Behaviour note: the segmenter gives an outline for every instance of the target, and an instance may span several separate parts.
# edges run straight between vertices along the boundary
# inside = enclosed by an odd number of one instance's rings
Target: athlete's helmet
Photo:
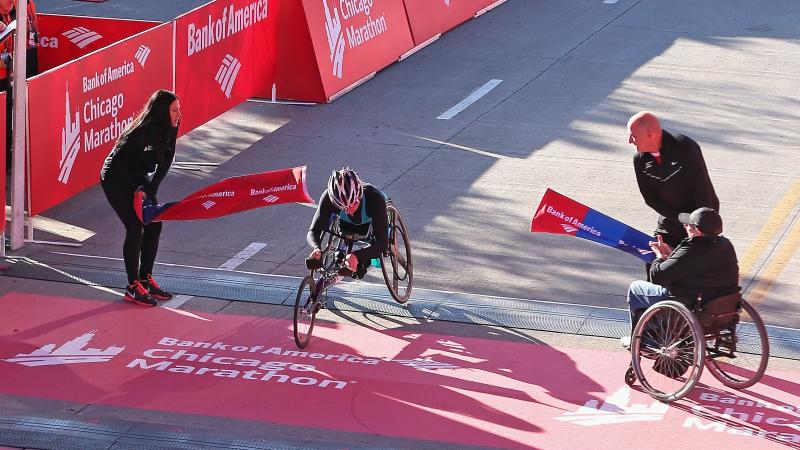
[[[340,170],[334,170],[331,175],[328,182],[328,195],[334,205],[341,210],[345,210],[361,199],[363,189],[361,181],[357,173],[348,167],[344,167]]]

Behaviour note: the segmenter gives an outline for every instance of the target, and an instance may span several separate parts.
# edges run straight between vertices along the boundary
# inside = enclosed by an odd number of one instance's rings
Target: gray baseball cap
[[[705,207],[701,207],[690,213],[683,213],[679,214],[678,219],[682,224],[688,224],[696,226],[702,233],[712,235],[718,235],[722,232],[723,224],[721,216],[713,209]]]

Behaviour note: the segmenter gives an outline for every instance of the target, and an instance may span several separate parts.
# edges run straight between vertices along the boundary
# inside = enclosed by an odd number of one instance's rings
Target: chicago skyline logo
[[[574,411],[568,411],[553,419],[568,422],[584,426],[594,426],[611,424],[635,422],[656,421],[662,420],[670,405],[654,400],[649,406],[642,404],[634,404],[629,406],[631,390],[626,385],[612,394],[601,404],[595,399],[589,400],[581,407]]]
[[[226,97],[230,99],[231,95],[231,92],[241,67],[241,64],[239,60],[230,54],[226,54],[216,75],[215,78]]]
[[[75,27],[61,34],[69,39],[68,40],[82,49],[94,42],[102,38],[103,36],[96,32],[83,27]]]
[[[55,344],[47,344],[27,354],[23,353],[18,354],[14,357],[5,359],[5,361],[19,364],[27,366],[47,366],[69,364],[87,363],[108,362],[115,356],[121,353],[125,347],[112,345],[103,350],[96,348],[85,348],[96,334],[97,330],[93,330],[58,346]]]
[[[332,9],[332,15],[327,0],[322,0],[325,12],[325,30],[329,46],[330,58],[332,65],[332,74],[338,78],[342,78],[343,61],[345,46],[344,35],[338,9],[334,6]]]
[[[391,359],[390,361],[398,363],[404,366],[410,367],[416,370],[430,370],[453,369],[459,369],[460,367],[455,365],[443,362],[438,362],[428,357],[424,358],[419,358],[403,360],[404,359]]]
[[[66,85],[65,118],[65,125],[62,129],[61,138],[61,159],[59,163],[59,172],[58,181],[64,184],[67,184],[75,161],[80,150],[80,114],[78,109],[75,110],[74,122],[72,119],[72,112],[70,106],[70,98],[68,84]]]
[[[137,61],[138,61],[142,68],[144,68],[147,60],[151,52],[150,48],[144,45],[140,45],[136,52],[134,56]]]

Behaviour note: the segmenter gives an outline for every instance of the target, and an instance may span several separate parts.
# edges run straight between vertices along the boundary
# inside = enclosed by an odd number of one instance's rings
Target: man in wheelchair
[[[716,211],[710,208],[703,207],[695,210],[691,214],[683,213],[678,216],[689,237],[683,239],[674,250],[659,238],[657,242],[649,242],[656,255],[656,259],[650,269],[650,277],[653,282],[638,280],[631,283],[627,295],[627,301],[630,309],[632,329],[647,308],[672,296],[692,302],[699,298],[709,300],[737,293],[739,289],[739,271],[737,257],[733,246],[728,239],[720,235],[722,231],[722,219]],[[631,336],[624,336],[620,340],[625,348],[630,348]],[[673,376],[681,376],[671,373],[664,375]]]
[[[363,278],[372,258],[379,258],[389,245],[388,235],[387,198],[380,190],[370,184],[362,182],[355,171],[344,166],[341,170],[334,170],[329,179],[327,188],[321,196],[307,236],[307,242],[313,249],[306,261],[308,269],[315,269],[322,266],[322,237],[338,216],[341,233],[349,239],[368,242],[368,244],[345,256],[345,265],[357,278]]]

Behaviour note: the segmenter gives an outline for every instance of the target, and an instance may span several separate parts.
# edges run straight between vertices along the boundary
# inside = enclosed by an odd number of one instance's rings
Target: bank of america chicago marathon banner
[[[148,200],[142,200],[141,190],[134,198],[134,208],[140,220],[145,224],[155,221],[209,219],[257,208],[287,203],[315,203],[307,191],[305,178],[306,166],[227,178],[199,190],[179,201],[155,205]]]
[[[630,361],[629,354],[503,341],[431,334],[401,329],[380,331],[355,325],[318,323],[311,345],[300,352],[293,343],[291,321],[260,317],[186,312],[180,315],[164,308],[137,309],[123,303],[11,293],[0,298],[0,305],[6,313],[0,327],[0,392],[11,395],[247,420],[442,442],[445,447],[469,445],[497,448],[562,448],[565,442],[577,449],[661,448],[666,441],[671,448],[695,448],[698,442],[714,442],[715,448],[782,448],[800,441],[800,393],[790,374],[770,372],[754,387],[741,392],[725,388],[709,375],[675,408],[624,385],[623,374]],[[648,433],[631,433],[645,425]]]
[[[530,231],[570,235],[592,241],[621,250],[634,256],[647,263],[653,262],[655,255],[649,245],[652,238],[644,233],[573,200],[553,190],[548,188],[539,205],[532,220]]]
[[[498,0],[404,0],[409,22],[415,45],[419,45],[435,35],[445,32],[471,18],[480,10],[498,2]]]
[[[283,16],[281,26],[292,28],[292,39],[281,44],[277,92],[281,98],[319,102],[327,102],[332,97],[372,73],[381,69],[398,60],[402,54],[414,47],[403,0],[302,0],[302,11],[298,11],[296,5],[288,7],[287,16]],[[310,42],[305,35],[310,35]],[[286,71],[283,67],[292,68]]]
[[[45,14],[37,14],[39,29],[39,46],[38,50],[39,68],[40,73],[85,55],[160,24],[159,22],[124,19]]]
[[[99,172],[103,162],[124,129],[141,110],[149,97],[158,89],[172,89],[172,25],[167,23],[141,33],[28,80],[30,176],[30,215],[36,215],[99,182]]]
[[[270,92],[275,79],[276,62],[278,0],[215,0],[175,19],[175,88],[182,104],[182,122],[180,134],[186,133],[253,96],[263,96]]]

